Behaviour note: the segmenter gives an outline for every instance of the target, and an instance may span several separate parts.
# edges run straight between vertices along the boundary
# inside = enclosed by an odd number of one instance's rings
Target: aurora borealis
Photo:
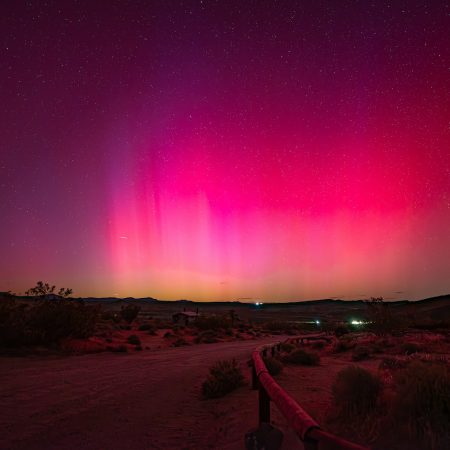
[[[41,279],[73,288],[77,296],[150,296],[163,299],[230,300],[241,298],[283,301],[330,297],[359,298],[374,296],[415,299],[450,292],[450,159],[448,79],[449,47],[448,8],[445,2],[283,1],[53,1],[3,2],[1,7],[0,202],[0,290],[23,291]]]

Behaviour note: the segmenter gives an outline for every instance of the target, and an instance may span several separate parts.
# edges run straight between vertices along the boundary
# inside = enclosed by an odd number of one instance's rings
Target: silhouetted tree
[[[35,287],[31,288],[25,292],[27,296],[28,295],[33,296],[38,296],[43,298],[50,294],[53,294],[56,288],[56,285],[50,285],[42,281],[38,281]],[[59,289],[58,294],[59,296],[67,298],[73,293],[73,290],[69,288],[63,288],[63,287]]]

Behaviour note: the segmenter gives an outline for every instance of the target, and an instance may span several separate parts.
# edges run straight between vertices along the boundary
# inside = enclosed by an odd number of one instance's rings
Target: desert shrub
[[[401,345],[401,352],[407,355],[410,355],[416,353],[421,351],[420,346],[412,342],[407,342]]]
[[[229,318],[225,316],[217,316],[213,315],[209,316],[201,315],[194,321],[194,326],[200,330],[213,330],[217,331],[223,329],[229,329],[231,326],[231,322]]]
[[[336,341],[333,346],[333,352],[338,353],[344,352],[349,350],[355,346],[354,342],[344,338],[341,338]]]
[[[383,336],[390,334],[396,333],[402,326],[403,321],[401,317],[393,312],[390,303],[384,302],[383,297],[373,297],[368,301],[366,302],[367,308],[367,314],[369,318],[369,328],[378,335]]]
[[[241,386],[243,384],[244,378],[240,367],[238,363],[235,359],[227,360],[219,361],[210,368],[208,378],[202,383],[202,395],[206,398],[216,398],[221,397]]]
[[[339,338],[340,337],[344,335],[349,333],[350,332],[348,328],[345,326],[339,326],[335,328],[334,332],[335,336]]]
[[[121,307],[120,316],[121,314],[122,319],[129,323],[131,323],[135,320],[139,313],[141,308],[137,305],[129,304]]]
[[[104,311],[103,313],[102,311],[100,318],[104,321],[111,321],[115,323],[118,323],[119,321],[120,320],[118,315],[117,314],[110,311]]]
[[[361,346],[357,346],[353,349],[352,358],[353,361],[358,361],[365,360],[370,358],[371,354],[370,348],[366,346],[360,345]]]
[[[323,341],[314,341],[311,346],[313,349],[320,350],[324,348],[325,346],[325,342]]]
[[[128,349],[126,345],[120,344],[122,345],[114,346],[116,347],[111,347],[111,349],[113,352],[122,353],[127,353],[128,351]]]
[[[0,346],[5,347],[14,347],[26,344],[26,329],[25,331],[27,312],[25,307],[17,304],[14,300],[8,298],[0,300]]]
[[[278,359],[271,357],[265,357],[267,358],[263,358],[264,363],[270,375],[275,375],[279,374],[282,370],[283,368],[283,364]]]
[[[312,366],[314,365],[318,365],[320,361],[320,357],[317,353],[308,352],[302,349],[297,349],[284,356],[283,360],[288,363],[295,364]]]
[[[77,301],[61,300],[54,300],[48,301],[44,300],[39,302],[28,310],[25,327],[26,339],[30,344],[52,344],[59,343],[62,339],[70,337],[77,338],[86,338],[93,335],[98,318],[99,308],[95,306],[89,306]]]
[[[142,323],[138,328],[139,331],[147,331],[154,330],[154,328],[153,324],[149,323]]]
[[[141,345],[141,341],[139,337],[137,335],[133,334],[129,336],[128,335],[127,341],[129,344],[139,346]]]
[[[296,347],[295,345],[287,342],[285,342],[280,344],[281,351],[288,353],[289,353],[295,349]]]
[[[383,353],[384,349],[382,345],[378,342],[372,342],[369,347],[372,354],[373,353]]]
[[[168,331],[164,333],[163,337],[167,339],[170,338],[174,337],[174,334],[172,332]]]
[[[379,367],[380,369],[397,370],[406,367],[407,363],[407,361],[398,358],[392,357],[384,357],[380,363]]]
[[[177,347],[186,346],[190,344],[182,337],[178,337],[172,344],[173,347]]]
[[[450,374],[448,366],[441,364],[431,364],[413,360],[406,368],[398,372],[395,377],[397,391],[392,410],[394,420],[398,423],[405,423],[409,432],[412,437],[423,438],[431,442],[431,446],[436,448],[437,442],[443,436],[449,437],[448,432],[450,428]]]
[[[351,366],[339,371],[332,387],[333,403],[338,415],[343,418],[347,418],[351,419],[359,416],[364,417],[374,412],[377,407],[382,388],[382,385],[379,377],[362,368],[355,366]]]
[[[197,336],[196,335],[195,342],[198,343],[217,343],[218,341],[217,336],[217,332],[213,330],[206,330],[202,332]]]

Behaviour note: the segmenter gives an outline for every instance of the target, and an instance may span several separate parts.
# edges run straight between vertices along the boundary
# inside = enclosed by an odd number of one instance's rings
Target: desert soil
[[[67,357],[48,357],[2,358],[0,376],[0,430],[0,448],[5,450],[68,449],[224,449],[243,449],[245,432],[257,424],[257,392],[250,390],[249,380],[250,370],[245,366],[252,350],[258,345],[278,341],[280,336],[255,340],[219,343],[123,354],[106,353]],[[239,360],[247,377],[246,385],[222,399],[204,400],[200,399],[200,387],[214,361],[233,357]],[[284,448],[291,448],[293,436],[286,436]]]

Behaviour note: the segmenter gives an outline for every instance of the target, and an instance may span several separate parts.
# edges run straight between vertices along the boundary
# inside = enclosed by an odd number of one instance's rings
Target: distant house
[[[177,324],[178,323],[182,323],[185,325],[189,325],[187,324],[191,323],[196,320],[199,315],[197,310],[196,312],[192,311],[186,311],[180,312],[173,314],[172,319],[173,319],[173,323]]]

